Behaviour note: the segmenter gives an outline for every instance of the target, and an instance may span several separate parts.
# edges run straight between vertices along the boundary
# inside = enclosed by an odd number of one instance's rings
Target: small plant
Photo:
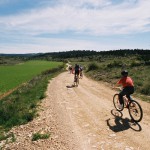
[[[6,143],[13,142],[17,141],[16,140],[14,133],[8,133],[2,132],[4,133],[0,133],[0,141],[6,140]]]
[[[28,122],[33,120],[33,118],[37,116],[38,105],[37,105],[39,101],[45,97],[45,93],[47,86],[49,78],[50,79],[59,71],[60,74],[60,68],[58,68],[39,75],[35,77],[31,80],[25,84],[18,88],[18,89],[8,96],[0,100],[0,125],[3,129],[8,128],[6,129],[10,129],[14,126],[24,124]]]
[[[90,63],[88,67],[88,70],[86,71],[97,70],[99,68],[97,64],[93,62],[94,63]]]
[[[40,139],[47,139],[51,136],[50,135],[49,133],[42,134],[38,132],[39,133],[34,133],[32,136],[32,141],[36,141]]]
[[[131,62],[131,67],[134,67],[143,65],[143,63],[139,61],[135,60]]]
[[[141,93],[146,95],[150,95],[150,83],[146,83],[148,84],[145,84],[141,90]]]
[[[108,64],[107,67],[109,68],[122,67],[126,65],[122,63],[124,62],[118,60],[117,62],[116,60],[114,61],[113,62]]]

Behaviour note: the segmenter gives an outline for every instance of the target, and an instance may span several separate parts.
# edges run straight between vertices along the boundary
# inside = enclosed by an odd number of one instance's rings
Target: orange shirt
[[[122,84],[123,87],[132,86],[134,86],[133,81],[130,77],[124,77],[122,78],[116,83],[121,84]]]

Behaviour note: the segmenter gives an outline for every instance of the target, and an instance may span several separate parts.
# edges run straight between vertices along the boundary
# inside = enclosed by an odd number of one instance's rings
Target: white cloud
[[[67,0],[60,0],[60,3],[66,6],[67,4],[67,6],[76,7],[83,8],[81,7],[90,8],[94,8],[92,9],[97,8],[98,8],[110,5],[111,4],[111,0],[71,0],[73,1]]]
[[[123,3],[119,5],[109,5],[106,7],[99,9],[90,9],[79,7],[74,7],[73,4],[82,6],[85,2],[91,4],[95,6],[101,6],[105,5],[109,3],[110,4],[109,0],[103,1],[105,0],[85,0],[79,1],[77,0],[71,5],[68,0],[68,5],[59,5],[54,7],[49,7],[42,9],[33,10],[24,14],[20,14],[15,16],[3,17],[0,18],[0,25],[5,25],[5,30],[9,29],[14,31],[14,29],[19,31],[26,32],[29,34],[39,34],[44,32],[47,33],[58,33],[62,31],[72,30],[77,33],[81,33],[97,35],[103,35],[122,34],[136,32],[142,32],[150,29],[145,25],[150,24],[150,1],[144,0],[138,1],[140,2],[128,8],[126,7],[129,6],[129,3]],[[65,0],[65,4],[66,4],[66,0]]]
[[[39,39],[41,38],[36,39],[35,35],[46,34],[51,34],[65,32],[69,31],[73,32],[72,35],[76,34],[77,35],[99,36],[104,36],[126,34],[130,34],[146,32],[150,31],[150,0],[120,0],[121,2],[116,4],[111,0],[57,0],[57,4],[49,7],[48,2],[46,7],[39,8],[24,12],[20,13],[21,14],[0,17],[0,39],[7,38],[9,36],[18,42],[18,39],[22,39],[22,44],[13,44],[9,49],[9,44],[1,44],[0,49],[6,51],[12,50],[16,51],[20,49],[24,50],[26,52],[39,49],[44,49],[49,51],[49,49],[53,50],[88,49],[97,49],[97,51],[100,46],[102,50],[103,49],[123,48],[123,45],[109,45],[105,43],[98,43],[90,41],[63,39]],[[29,42],[32,41],[33,43]]]

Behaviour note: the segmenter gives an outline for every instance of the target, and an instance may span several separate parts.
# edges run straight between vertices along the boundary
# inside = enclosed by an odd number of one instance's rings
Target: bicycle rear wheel
[[[79,84],[79,78],[77,78],[76,82],[76,86],[80,85]]]
[[[76,76],[75,78],[74,85],[77,87],[79,84],[79,77]]]
[[[143,117],[143,113],[142,109],[140,105],[137,101],[133,100],[129,103],[129,108],[128,108],[130,116],[132,119],[133,120],[136,122],[140,122],[141,121]]]
[[[122,107],[120,107],[119,96],[119,94],[115,94],[113,98],[113,102],[114,106],[116,109],[116,110],[121,111],[124,109],[124,104],[123,102]]]

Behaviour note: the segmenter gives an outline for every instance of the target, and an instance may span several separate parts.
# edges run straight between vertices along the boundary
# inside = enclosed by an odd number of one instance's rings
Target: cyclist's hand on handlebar
[[[121,91],[123,89],[120,87],[118,87],[114,85],[113,84],[112,89],[116,89]]]
[[[123,89],[120,87],[116,87],[114,88],[120,91]]]

